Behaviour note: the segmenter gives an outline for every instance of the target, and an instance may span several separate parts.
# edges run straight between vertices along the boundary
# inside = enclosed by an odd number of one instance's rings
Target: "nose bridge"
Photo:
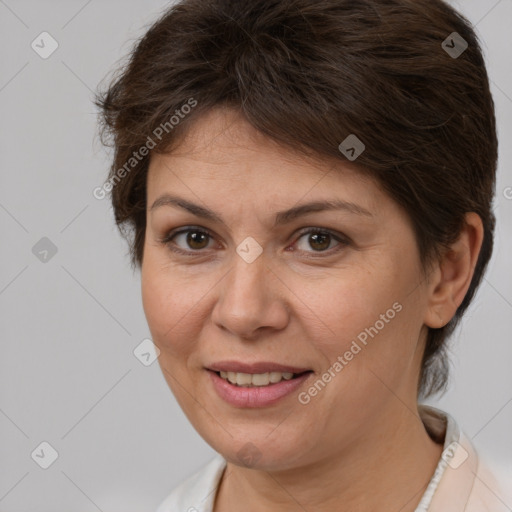
[[[276,297],[275,282],[272,273],[267,268],[264,254],[249,262],[236,253],[230,272],[220,284],[221,288],[218,299],[213,312],[213,320],[219,325],[240,336],[249,337],[254,331],[263,326],[281,328],[286,320],[286,310],[280,300]]]
[[[249,262],[237,254],[234,258],[232,270],[224,284],[222,292],[224,301],[229,303],[230,309],[233,313],[240,310],[240,313],[251,310],[256,312],[268,298],[265,297],[269,294],[268,271],[266,267],[264,256],[260,256],[253,261]]]

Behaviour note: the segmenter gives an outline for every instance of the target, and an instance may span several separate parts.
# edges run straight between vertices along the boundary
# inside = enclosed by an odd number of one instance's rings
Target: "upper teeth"
[[[220,376],[233,384],[246,387],[259,386],[265,386],[271,383],[279,383],[282,379],[289,380],[293,377],[293,373],[287,372],[270,372],[259,374],[254,374],[220,371]]]

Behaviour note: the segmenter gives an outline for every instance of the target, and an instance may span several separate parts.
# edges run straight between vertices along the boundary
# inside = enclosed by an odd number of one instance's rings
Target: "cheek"
[[[396,281],[391,277],[393,273],[380,271],[370,272],[364,269],[359,271],[353,269],[323,282],[321,292],[313,293],[313,288],[305,296],[307,300],[303,301],[315,312],[319,312],[320,319],[329,327],[334,339],[347,339],[355,337],[363,330],[376,322],[381,314],[390,308],[400,295]]]
[[[316,333],[310,332],[328,367],[336,362],[339,356],[343,357],[344,373],[348,366],[362,368],[369,367],[387,373],[394,368],[408,364],[415,349],[416,310],[418,306],[406,283],[413,282],[411,274],[414,270],[390,261],[388,264],[345,275],[343,279],[335,278],[330,282],[325,282],[320,295],[307,294],[311,311],[320,311],[320,326]],[[323,335],[326,330],[324,326],[328,327],[328,336]],[[358,378],[359,370],[353,375]]]
[[[204,292],[204,287],[192,279],[181,279],[173,269],[164,266],[148,257],[144,262],[141,275],[141,287],[143,307],[148,325],[154,341],[160,349],[164,356],[168,354],[174,356],[182,355],[190,352],[194,346],[194,339],[198,339],[198,333],[201,327],[201,322],[198,317],[200,309],[200,300]]]

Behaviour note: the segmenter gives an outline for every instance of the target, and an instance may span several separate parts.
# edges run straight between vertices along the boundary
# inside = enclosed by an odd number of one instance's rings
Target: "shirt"
[[[419,415],[427,431],[432,439],[439,443],[444,442],[442,455],[427,487],[417,507],[414,512],[512,512],[512,482],[504,483],[480,460],[472,443],[461,430],[453,418],[448,414],[438,409],[425,405],[419,405]],[[212,460],[173,490],[169,496],[161,503],[156,512],[213,512],[217,488],[226,467],[226,460],[218,453]]]

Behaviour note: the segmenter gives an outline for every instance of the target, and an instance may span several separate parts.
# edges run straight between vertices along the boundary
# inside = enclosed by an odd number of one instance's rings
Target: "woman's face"
[[[341,454],[365,438],[382,435],[392,419],[416,407],[416,388],[424,341],[427,289],[412,228],[404,212],[373,182],[359,174],[346,159],[311,161],[267,139],[230,111],[213,110],[194,125],[173,153],[151,157],[147,186],[148,213],[142,274],[143,305],[152,336],[160,352],[159,361],[165,378],[189,420],[204,439],[228,460],[267,469],[292,468]],[[339,202],[336,208],[296,209],[312,203]],[[228,376],[240,384],[254,383],[250,388],[230,383],[212,370],[233,372]],[[285,372],[309,372],[290,379]]]

